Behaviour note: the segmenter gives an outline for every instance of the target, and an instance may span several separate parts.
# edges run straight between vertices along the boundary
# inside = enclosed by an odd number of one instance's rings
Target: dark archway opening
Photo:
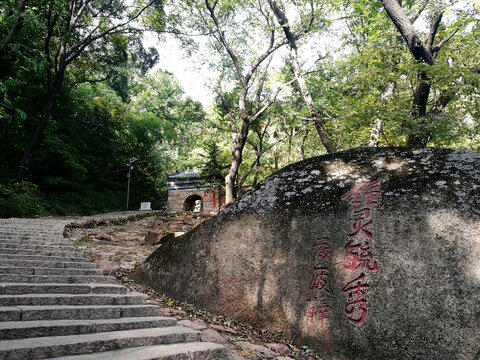
[[[185,199],[183,207],[184,211],[193,211],[195,207],[195,204],[196,200],[200,200],[202,203],[202,212],[203,210],[203,200],[201,196],[197,195],[191,195]]]

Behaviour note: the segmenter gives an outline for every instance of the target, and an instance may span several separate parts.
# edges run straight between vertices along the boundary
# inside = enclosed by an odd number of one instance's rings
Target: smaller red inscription
[[[361,325],[365,319],[367,314],[367,310],[365,307],[367,303],[367,300],[363,298],[365,294],[365,290],[370,286],[365,282],[365,274],[362,273],[359,277],[346,284],[342,290],[342,292],[348,295],[348,302],[345,306],[345,312],[349,320],[356,325]]]
[[[327,318],[328,310],[329,306],[328,301],[330,297],[330,291],[328,288],[328,283],[329,269],[324,263],[327,259],[330,250],[328,243],[329,238],[325,237],[317,238],[315,243],[313,246],[313,258],[314,264],[312,273],[309,284],[309,288],[311,292],[311,296],[307,301],[307,308],[304,323],[308,325],[312,325],[318,322],[323,329],[325,319]]]
[[[305,320],[305,324],[314,324],[315,320],[315,316],[316,308],[315,306],[309,306],[307,309],[306,317]]]
[[[320,321],[320,327],[324,328],[324,321],[327,317],[328,313],[328,310],[329,306],[327,305],[323,306],[320,306],[318,310],[318,318]]]
[[[323,237],[325,238],[317,238],[317,242],[313,245],[314,249],[314,253],[313,260],[318,262],[317,264],[322,262],[326,259],[330,249],[328,246],[328,238]]]
[[[327,291],[328,291],[326,287],[327,285],[327,281],[326,277],[328,277],[329,273],[327,266],[322,268],[316,269],[315,268],[310,281],[310,290]]]

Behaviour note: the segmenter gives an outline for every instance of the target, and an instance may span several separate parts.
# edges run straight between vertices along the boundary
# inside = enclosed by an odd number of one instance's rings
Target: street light
[[[134,162],[138,160],[136,157],[131,157],[133,158],[128,159],[126,166],[128,167],[128,171],[127,178],[128,179],[127,186],[127,196],[126,205],[126,209],[128,212],[129,204],[129,199],[130,183],[131,171],[133,168],[133,162]]]

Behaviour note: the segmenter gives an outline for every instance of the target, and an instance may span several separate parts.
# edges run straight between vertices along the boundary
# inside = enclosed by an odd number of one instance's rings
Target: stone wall
[[[149,257],[136,275],[146,283],[169,296],[199,305],[209,310],[274,331],[279,330],[292,339],[315,348],[324,359],[445,359],[480,360],[480,302],[477,297],[480,292],[480,152],[431,149],[413,150],[402,148],[361,148],[310,159],[285,168],[267,179],[237,202],[184,236],[166,242]]]

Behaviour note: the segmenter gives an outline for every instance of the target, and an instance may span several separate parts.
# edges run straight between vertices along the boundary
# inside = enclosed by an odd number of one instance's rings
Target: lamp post
[[[128,168],[127,180],[128,178],[127,185],[127,196],[126,205],[126,209],[128,212],[129,204],[129,199],[130,185],[131,171],[133,168],[133,162],[134,162],[139,159],[133,157],[129,159],[128,158],[127,164],[126,164]]]

